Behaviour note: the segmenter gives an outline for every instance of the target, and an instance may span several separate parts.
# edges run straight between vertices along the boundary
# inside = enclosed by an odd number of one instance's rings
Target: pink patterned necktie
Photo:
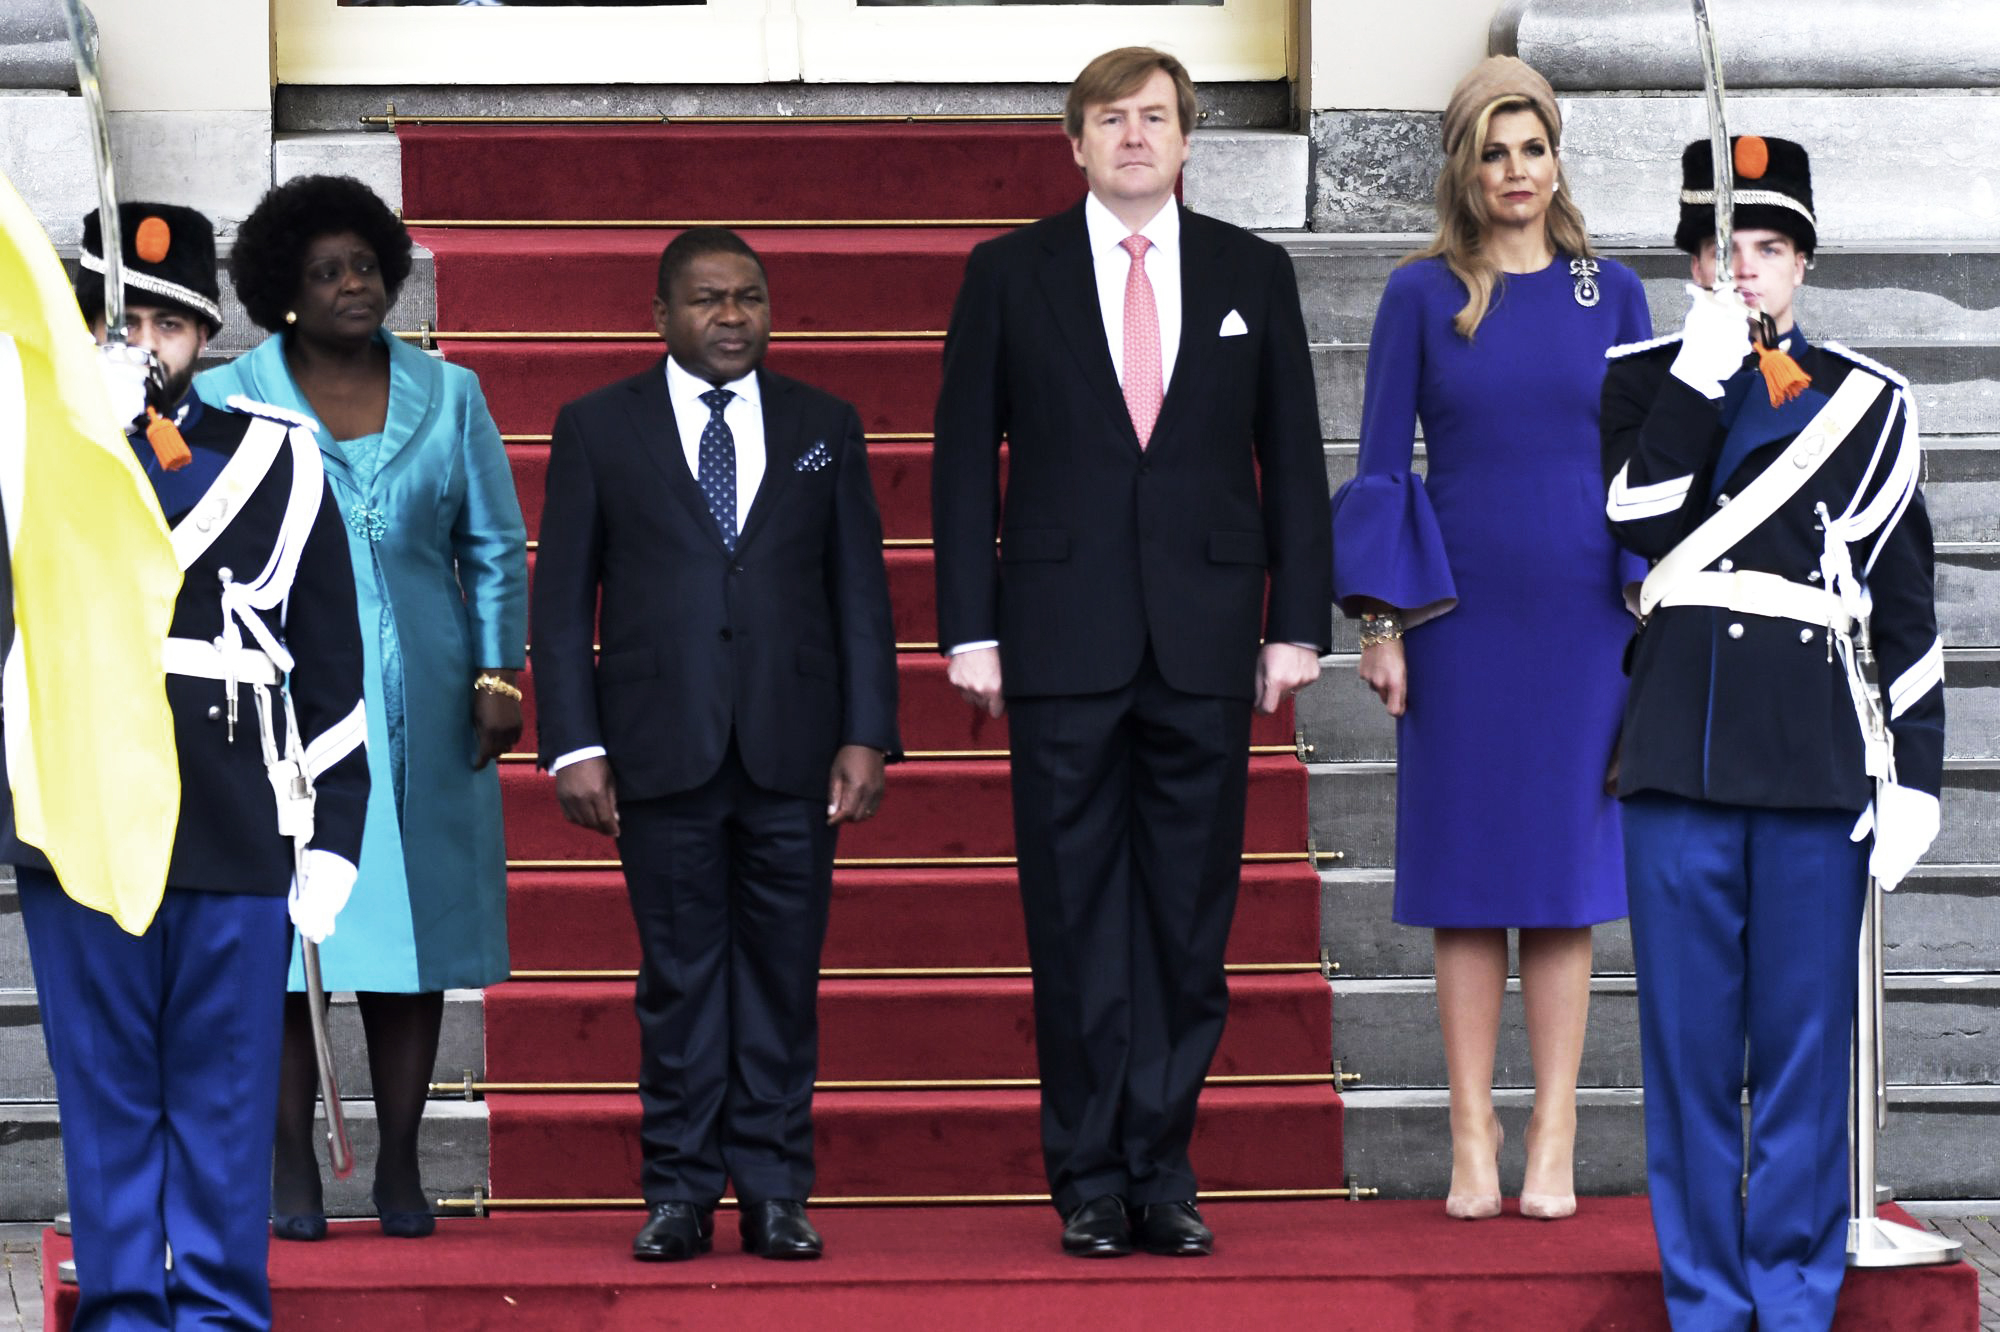
[[[1145,270],[1144,255],[1153,242],[1141,235],[1131,235],[1120,243],[1131,257],[1124,297],[1123,328],[1123,393],[1141,449],[1147,446],[1163,402],[1163,384],[1160,330],[1153,289]]]

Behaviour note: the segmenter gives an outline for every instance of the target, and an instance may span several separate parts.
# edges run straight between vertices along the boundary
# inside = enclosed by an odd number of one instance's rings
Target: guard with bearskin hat
[[[164,897],[140,935],[69,898],[42,853],[18,838],[9,788],[0,781],[0,859],[13,863],[57,1092],[79,1293],[74,1329],[271,1326],[266,1264],[271,1160],[290,923],[308,938],[324,938],[355,877],[367,795],[361,644],[348,548],[311,424],[246,399],[207,407],[189,390],[197,360],[221,322],[212,224],[188,207],[128,202],[118,209],[128,341],[151,357],[105,356],[107,383],[170,532],[183,574],[164,654],[182,796]],[[100,217],[86,218],[76,293],[84,315],[104,342],[106,279]]]
[[[1631,682],[1617,770],[1639,991],[1650,1195],[1672,1323],[1678,1329],[1826,1329],[1843,1278],[1848,1209],[1847,1124],[1858,939],[1870,877],[1893,888],[1937,835],[1943,750],[1943,659],[1934,604],[1932,536],[1921,491],[1916,403],[1903,377],[1833,342],[1809,343],[1792,308],[1818,243],[1807,150],[1781,138],[1734,138],[1733,280],[1716,289],[1715,174],[1709,140],[1685,149],[1677,244],[1692,256],[1692,304],[1681,334],[1611,351],[1601,413],[1608,518],[1619,542],[1654,562],[1636,602],[1642,624],[1626,656]],[[1740,1103],[1747,1084],[1751,1112],[1747,1193]]]

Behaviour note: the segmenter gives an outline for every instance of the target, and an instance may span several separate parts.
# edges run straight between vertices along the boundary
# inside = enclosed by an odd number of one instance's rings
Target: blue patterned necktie
[[[711,416],[700,438],[698,454],[698,482],[726,549],[733,555],[737,538],[736,461],[733,434],[724,417],[725,408],[735,395],[728,389],[714,388],[701,394],[699,399],[711,410]]]

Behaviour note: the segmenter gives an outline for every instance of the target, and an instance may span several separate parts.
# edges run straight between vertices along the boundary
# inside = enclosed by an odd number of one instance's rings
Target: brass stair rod
[[[659,342],[658,334],[651,330],[590,330],[576,331],[440,330],[426,327],[414,330],[396,330],[393,335],[405,341],[428,342],[443,340],[466,342]],[[775,342],[932,341],[940,341],[946,336],[942,330],[916,330],[804,331],[774,331],[768,336]]]
[[[555,230],[610,229],[630,230],[677,229],[711,226],[745,229],[883,229],[1014,228],[1028,225],[1040,219],[1028,218],[870,218],[814,219],[773,218],[759,219],[641,219],[451,218],[427,219],[403,218],[405,226],[439,229],[485,228],[490,229],[546,229]]]
[[[1014,856],[917,856],[897,857],[838,858],[834,862],[837,869],[873,868],[878,869],[913,868],[921,869],[1012,868],[1018,863]],[[578,859],[555,860],[511,859],[506,863],[509,871],[580,871],[621,869],[623,863],[618,860]],[[1244,852],[1240,858],[1244,864],[1316,863],[1344,860],[1345,851],[1301,850],[1281,852]]]
[[[487,1082],[469,1081],[430,1083],[429,1090],[435,1096],[469,1099],[478,1094],[608,1094],[637,1093],[637,1082]],[[881,1091],[1032,1090],[1041,1086],[1038,1078],[989,1078],[981,1079],[823,1080],[814,1082],[814,1092]],[[1269,1086],[1338,1085],[1330,1072],[1305,1074],[1211,1075],[1203,1084],[1211,1086]]]
[[[637,114],[560,115],[495,113],[430,115],[395,112],[392,105],[387,113],[357,117],[363,126],[392,128],[398,125],[600,125],[623,126],[639,125],[872,124],[1029,123],[1054,124],[1064,119],[1060,113],[975,113],[773,114],[707,115]]]
[[[1032,974],[1028,966],[987,966],[981,967],[912,966],[877,968],[820,968],[820,979],[1006,979],[1026,977]],[[525,983],[635,980],[638,970],[627,968],[562,968],[558,969],[527,969],[511,971],[509,981]],[[1323,972],[1324,964],[1317,961],[1225,964],[1225,973],[1231,975],[1291,975]]]
[[[469,1211],[482,1215],[489,1210],[578,1210],[641,1209],[646,1205],[641,1198],[494,1198],[479,1194],[469,1198],[438,1198],[435,1203],[440,1210]],[[823,1207],[856,1207],[1048,1204],[1047,1193],[1032,1194],[825,1196],[809,1198],[809,1205]],[[1377,1188],[1351,1185],[1337,1188],[1295,1188],[1223,1190],[1202,1190],[1199,1202],[1250,1201],[1364,1200],[1380,1196]],[[717,1206],[728,1209],[737,1205],[733,1196],[720,1200]]]
[[[1011,750],[920,750],[904,752],[903,759],[915,761],[953,761],[996,760],[1010,757]],[[1247,752],[1254,757],[1274,757],[1296,754],[1296,745],[1252,745]],[[499,756],[499,761],[506,764],[517,765],[532,763],[538,759],[538,754],[526,752],[509,752]]]

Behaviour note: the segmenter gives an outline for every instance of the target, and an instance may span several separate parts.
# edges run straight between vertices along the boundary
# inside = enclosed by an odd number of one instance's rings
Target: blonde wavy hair
[[[1559,149],[1558,135],[1529,98],[1509,95],[1489,103],[1449,157],[1438,176],[1436,188],[1437,233],[1429,246],[1403,258],[1403,264],[1429,258],[1441,258],[1469,291],[1468,303],[1454,316],[1454,330],[1470,341],[1489,311],[1495,288],[1505,276],[1482,247],[1489,220],[1478,174],[1492,116],[1503,112],[1528,111],[1537,115],[1554,151]],[[1553,249],[1576,259],[1594,256],[1583,216],[1573,201],[1558,151],[1556,188],[1544,221]]]

